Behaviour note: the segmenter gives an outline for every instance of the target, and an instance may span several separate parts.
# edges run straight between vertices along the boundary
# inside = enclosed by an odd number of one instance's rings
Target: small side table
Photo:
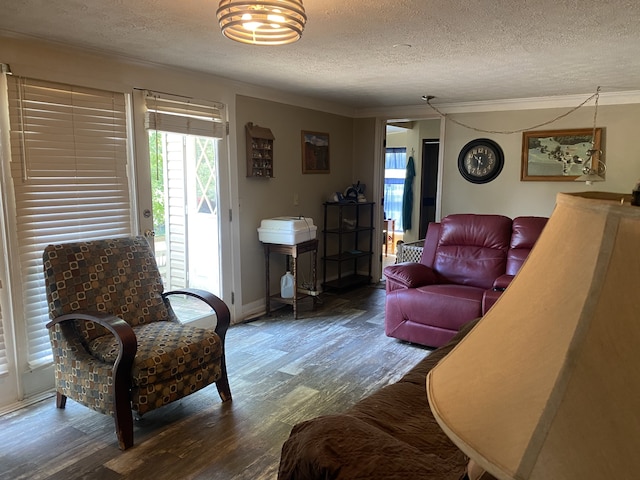
[[[314,239],[294,245],[263,243],[265,258],[266,290],[266,314],[269,315],[271,311],[271,301],[293,305],[294,318],[298,319],[297,312],[297,305],[298,301],[308,296],[307,294],[298,293],[297,286],[297,260],[298,256],[304,253],[311,252],[313,257],[312,264],[312,290],[316,291],[317,279],[317,257],[318,239]],[[291,272],[294,278],[294,294],[293,298],[282,298],[279,293],[272,295],[270,293],[270,253],[284,254],[291,257]],[[317,299],[313,295],[313,306],[315,307]]]

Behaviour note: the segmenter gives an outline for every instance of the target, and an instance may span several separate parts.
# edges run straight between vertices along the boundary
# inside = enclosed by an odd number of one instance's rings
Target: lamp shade
[[[259,45],[283,45],[297,41],[302,35],[307,19],[302,0],[221,0],[216,13],[223,35],[240,43]]]
[[[640,474],[640,263],[640,208],[630,205],[630,195],[589,192],[577,194],[559,194],[554,212],[524,265],[507,290],[471,332],[427,376],[427,393],[431,408],[439,424],[460,449],[498,479],[573,480],[639,478]]]

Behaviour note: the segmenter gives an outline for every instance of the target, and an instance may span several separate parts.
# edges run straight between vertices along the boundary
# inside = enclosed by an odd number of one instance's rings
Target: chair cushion
[[[207,365],[222,355],[222,345],[219,336],[212,330],[194,327],[175,322],[162,321],[133,327],[138,343],[138,347],[132,371],[132,385],[141,386],[157,383],[172,377],[192,371]],[[93,355],[106,362],[113,363],[117,358],[119,347],[116,338],[109,334],[94,339],[88,346]]]
[[[71,243],[59,245],[49,245],[44,252],[44,268],[47,281],[47,296],[51,316],[56,317],[78,310],[86,310],[110,313],[126,321],[129,325],[133,326],[171,319],[172,317],[162,298],[163,285],[152,250],[144,237],[132,237]],[[87,343],[108,333],[106,329],[91,322],[77,322],[77,327]]]

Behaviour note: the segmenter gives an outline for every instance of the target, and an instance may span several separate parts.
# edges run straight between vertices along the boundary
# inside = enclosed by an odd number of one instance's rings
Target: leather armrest
[[[388,280],[390,280],[407,288],[416,288],[422,286],[436,283],[437,280],[435,272],[429,267],[421,263],[411,262],[407,262],[385,267],[384,274]]]
[[[504,274],[499,277],[494,281],[493,286],[493,290],[498,291],[504,291],[509,285],[513,279],[515,275]]]

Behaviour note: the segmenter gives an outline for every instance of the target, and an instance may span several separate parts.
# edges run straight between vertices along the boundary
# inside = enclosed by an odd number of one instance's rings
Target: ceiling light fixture
[[[223,35],[230,39],[241,43],[257,45],[283,45],[295,42],[300,39],[306,23],[307,17],[301,0],[265,0],[245,1],[221,0],[216,13]]]

